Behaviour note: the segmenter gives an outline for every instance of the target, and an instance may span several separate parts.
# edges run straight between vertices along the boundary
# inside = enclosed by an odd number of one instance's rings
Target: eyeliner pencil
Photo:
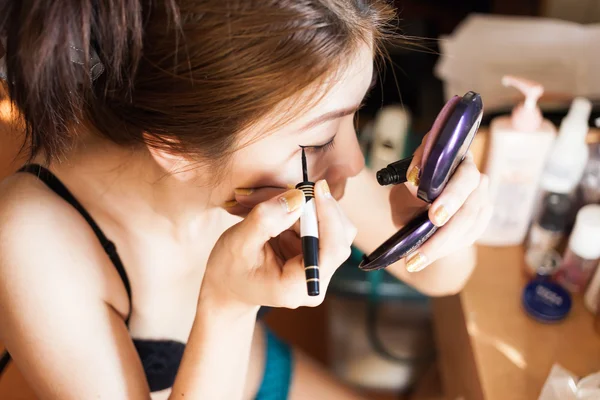
[[[316,296],[320,294],[318,254],[319,249],[318,226],[314,195],[314,182],[309,181],[305,151],[303,147],[302,152],[302,164],[303,182],[296,185],[296,189],[301,189],[304,193],[306,202],[300,220],[300,229],[307,290],[309,296]]]

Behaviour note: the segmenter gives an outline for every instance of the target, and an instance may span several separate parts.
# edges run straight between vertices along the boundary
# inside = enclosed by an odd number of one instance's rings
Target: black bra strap
[[[77,210],[87,222],[93,230],[98,239],[102,245],[106,253],[117,270],[121,278],[127,292],[131,305],[131,289],[129,280],[114,243],[108,239],[100,228],[84,207],[79,202],[56,176],[46,168],[36,164],[29,164],[20,169],[18,172],[24,172],[32,174],[36,176],[41,180],[52,190]]]

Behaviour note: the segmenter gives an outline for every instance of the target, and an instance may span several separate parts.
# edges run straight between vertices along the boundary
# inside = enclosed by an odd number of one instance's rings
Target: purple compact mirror
[[[422,200],[431,204],[439,195],[456,169],[467,153],[480,124],[483,113],[483,103],[479,94],[472,92],[467,92],[463,97],[455,96],[448,101],[436,119],[424,145],[424,150],[421,162],[421,172],[417,195]],[[425,210],[387,240],[368,256],[364,256],[359,268],[368,271],[382,269],[409,255],[419,248],[426,240],[434,234],[437,228],[428,218],[428,210]],[[380,185],[398,184],[406,182],[406,172],[412,161],[412,156],[391,164],[377,172],[377,179]]]

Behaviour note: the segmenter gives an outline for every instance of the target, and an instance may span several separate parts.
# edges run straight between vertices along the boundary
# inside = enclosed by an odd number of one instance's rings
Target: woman
[[[352,243],[369,252],[424,204],[416,200],[414,185],[401,185],[390,192],[378,186],[364,168],[352,120],[372,81],[374,56],[392,12],[383,2],[359,0],[199,0],[155,1],[125,0],[65,2],[12,0],[0,2],[0,31],[5,37],[7,82],[11,98],[24,116],[32,158],[28,168],[3,181],[0,193],[0,282],[0,338],[40,398],[49,399],[244,398],[354,398],[358,397],[256,324],[259,306],[292,307],[320,305],[332,274],[347,257]],[[458,292],[471,271],[431,268],[415,273],[450,252],[473,243],[488,220],[487,182],[467,158],[431,209],[431,218],[442,227],[413,257],[389,268],[392,273],[427,294],[440,295]],[[301,180],[299,145],[307,147],[311,179],[315,180],[319,224],[322,295],[307,297],[296,223],[305,199],[300,191],[286,189]],[[410,174],[413,184],[419,176],[416,166]]]

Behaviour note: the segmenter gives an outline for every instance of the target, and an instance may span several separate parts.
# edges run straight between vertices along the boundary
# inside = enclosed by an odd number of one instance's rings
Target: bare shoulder
[[[118,276],[91,229],[77,211],[33,176],[19,174],[0,183],[0,316],[0,340],[10,352],[14,361],[39,397],[74,399],[85,398],[136,399],[147,398],[148,391],[141,366],[123,319],[124,312],[105,296],[114,291]]]
[[[74,208],[57,195],[33,175],[25,174],[16,174],[0,182],[0,280],[4,282],[8,291],[16,293],[35,293],[40,296],[52,292],[73,290],[82,295],[105,299],[109,297],[106,283],[112,271],[105,266],[109,261],[100,244],[88,224]]]

